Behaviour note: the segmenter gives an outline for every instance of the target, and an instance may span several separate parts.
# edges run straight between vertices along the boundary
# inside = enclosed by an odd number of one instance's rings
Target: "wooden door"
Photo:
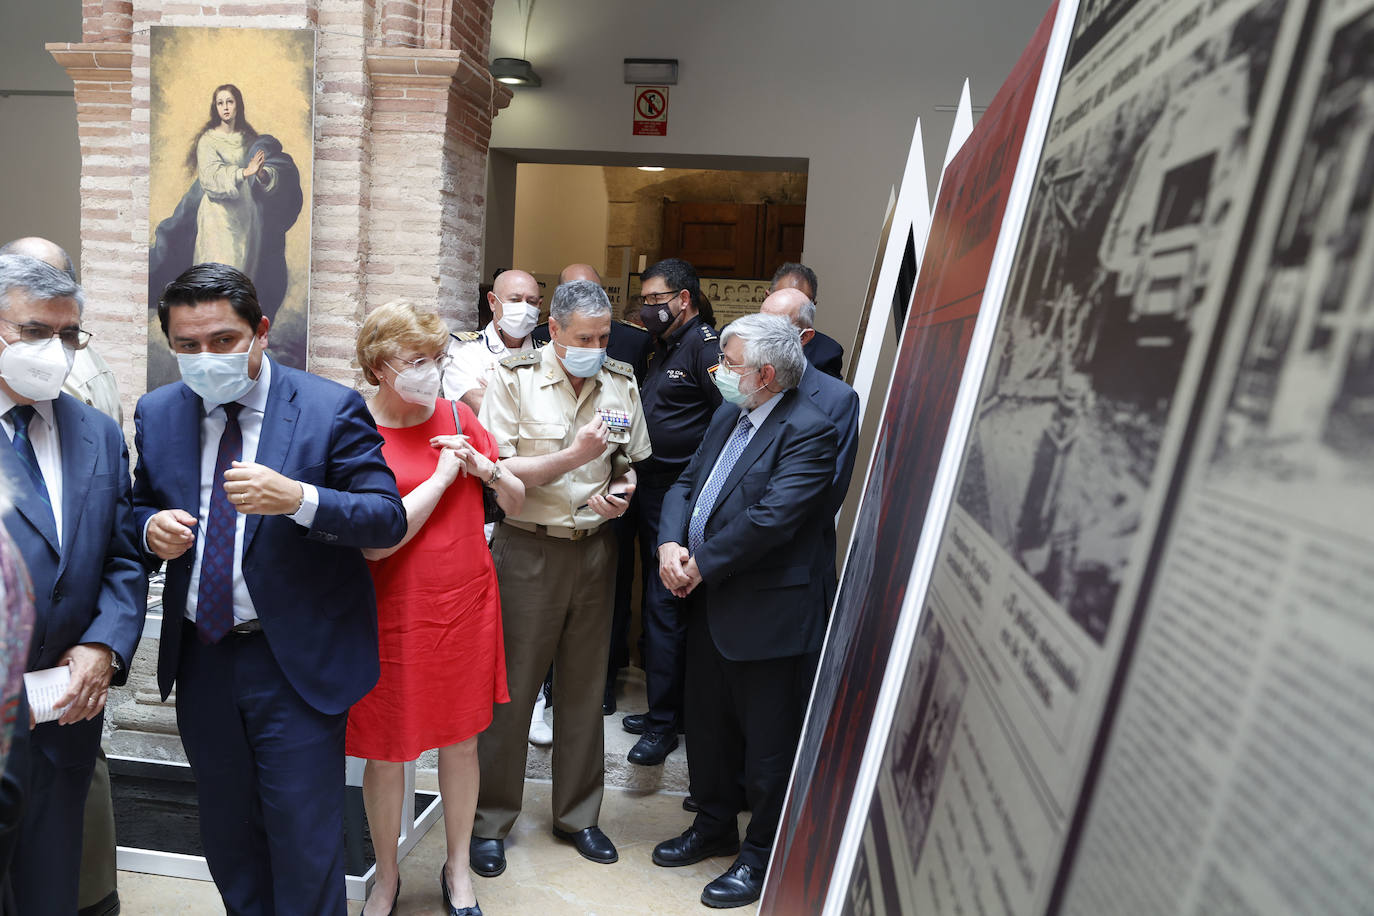
[[[761,240],[762,205],[754,204],[679,202],[665,202],[661,258],[678,257],[690,262],[701,276],[752,278],[758,276],[758,247]]]
[[[771,278],[778,267],[787,262],[800,262],[804,245],[804,229],[806,208],[804,204],[765,204],[763,243],[756,277]]]

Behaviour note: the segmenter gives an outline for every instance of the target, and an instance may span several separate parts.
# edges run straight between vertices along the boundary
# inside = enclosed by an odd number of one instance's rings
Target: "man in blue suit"
[[[721,333],[722,353],[715,380],[727,402],[715,412],[701,445],[663,502],[658,551],[660,579],[676,596],[688,598],[686,715],[690,788],[699,810],[690,829],[654,848],[652,861],[664,867],[687,865],[711,856],[739,854],[731,868],[704,887],[701,902],[716,908],[742,906],[758,898],[778,822],[825,627],[828,604],[826,569],[834,564],[826,542],[837,456],[837,436],[829,419],[796,388],[806,366],[798,333],[784,318],[751,314],[732,323]],[[738,840],[736,817],[747,804],[752,813],[743,844]]]
[[[192,266],[165,288],[158,310],[161,326],[177,358],[183,381],[150,391],[137,404],[134,510],[152,564],[168,561],[157,677],[164,699],[176,682],[178,725],[197,783],[202,838],[212,875],[229,914],[342,914],[346,912],[343,839],[344,741],[347,709],[375,685],[379,672],[375,600],[361,548],[394,546],[405,535],[406,518],[393,475],[382,458],[382,439],[356,391],[264,358],[269,328],[248,277],[220,263]]]
[[[19,913],[69,915],[76,912],[84,805],[101,736],[108,686],[123,683],[140,634],[146,605],[146,582],[135,541],[126,445],[113,420],[60,391],[76,352],[90,337],[80,326],[83,291],[70,277],[42,261],[22,255],[0,255],[0,419],[8,444],[0,447],[0,466],[15,504],[5,516],[5,526],[22,553],[34,590],[35,626],[25,669],[31,671],[67,666],[70,686],[57,705],[66,709],[58,719],[35,726],[29,736],[26,773],[11,773],[24,788],[26,806],[13,859],[12,882]]]
[[[809,322],[802,329],[803,352],[809,364],[816,367],[822,372],[837,379],[843,379],[842,363],[844,351],[842,344],[814,328],[815,305],[818,292],[818,280],[813,270],[804,264],[789,262],[781,265],[775,273],[769,291],[770,295],[784,289],[797,289],[812,303]]]
[[[832,513],[825,532],[832,559],[836,554],[836,534],[834,526],[834,514],[839,512],[847,493],[854,467],[858,443],[859,401],[857,394],[849,385],[808,362],[797,389],[831,420],[838,438],[838,454],[831,489]],[[770,294],[761,305],[760,313],[776,315],[787,319],[805,337],[805,332],[814,322],[815,306],[800,289],[786,286]],[[835,566],[832,562],[827,571],[828,592],[827,605],[832,601],[838,584]]]

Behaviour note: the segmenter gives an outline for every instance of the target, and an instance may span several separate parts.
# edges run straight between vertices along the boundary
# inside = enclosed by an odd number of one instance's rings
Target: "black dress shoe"
[[[122,909],[117,889],[111,891],[108,895],[96,903],[82,908],[78,912],[78,916],[119,916]]]
[[[638,735],[642,734],[646,731],[648,714],[627,714],[622,721],[622,727],[627,733]]]
[[[470,866],[475,873],[484,877],[494,877],[503,873],[506,868],[506,860],[504,848],[504,840],[483,838],[473,836],[470,842]]]
[[[617,710],[617,705],[614,684],[607,686],[603,695],[603,702],[602,706],[603,716],[609,716],[614,714]]]
[[[695,813],[700,811],[700,805],[690,794],[683,798],[682,805],[683,810]]]
[[[618,854],[614,845],[598,826],[593,826],[573,832],[554,827],[552,833],[556,838],[572,842],[580,855],[589,860],[604,864],[609,864],[618,861]]]
[[[700,899],[704,905],[714,908],[732,908],[746,905],[759,899],[763,881],[764,869],[736,861],[726,872],[708,884],[703,891]]]
[[[652,852],[652,859],[655,864],[664,867],[686,866],[714,856],[737,855],[739,850],[738,836],[728,835],[713,838],[703,835],[694,828],[689,828],[679,836],[659,843]]]
[[[675,734],[652,731],[646,731],[627,754],[628,761],[641,766],[654,766],[662,764],[668,755],[679,746],[678,738]]]

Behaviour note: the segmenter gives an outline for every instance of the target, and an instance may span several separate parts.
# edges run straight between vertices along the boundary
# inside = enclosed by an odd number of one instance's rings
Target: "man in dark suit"
[[[832,558],[836,553],[836,536],[833,517],[840,509],[847,493],[856,458],[859,417],[859,400],[855,391],[842,381],[809,364],[798,385],[798,390],[830,419],[838,438],[838,454],[831,490],[832,513],[826,534]],[[800,289],[785,287],[770,294],[761,305],[760,313],[776,315],[787,319],[804,337],[814,315],[815,307]],[[830,588],[827,604],[833,599],[838,582],[834,563],[827,569]]]
[[[70,684],[57,706],[66,708],[58,719],[35,726],[29,736],[27,772],[16,775],[26,794],[26,807],[14,855],[12,878],[19,913],[69,915],[76,912],[83,812],[99,743],[108,688],[124,682],[141,631],[146,602],[146,581],[135,540],[126,449],[122,433],[111,419],[60,391],[76,350],[90,337],[79,326],[83,296],[80,286],[63,272],[27,255],[7,255],[0,257],[0,416],[8,444],[0,448],[0,472],[8,479],[15,506],[5,517],[5,526],[20,550],[33,585],[36,622],[25,669],[31,672],[66,665]]]
[[[843,379],[842,363],[844,351],[842,345],[832,338],[814,329],[815,306],[818,292],[818,281],[815,272],[805,265],[793,262],[788,262],[781,265],[775,273],[769,290],[770,294],[788,288],[800,290],[812,304],[802,331],[803,350],[809,364],[838,379]]]
[[[110,916],[120,911],[117,881],[115,827],[108,764],[102,749],[98,748],[83,819],[78,916]],[[114,374],[91,345],[75,351],[72,368],[63,385],[63,390],[78,400],[99,410],[109,416],[122,428],[123,414]],[[0,254],[22,254],[38,259],[63,272],[73,281],[77,281],[75,267],[68,253],[54,242],[40,237],[23,237],[0,246]]]
[[[806,365],[798,333],[786,320],[772,315],[747,315],[722,331],[722,357],[715,378],[727,402],[717,410],[695,455],[664,501],[660,527],[659,572],[665,586],[688,601],[686,716],[690,786],[699,810],[688,831],[655,847],[652,861],[666,867],[688,865],[711,856],[739,854],[732,866],[703,889],[702,903],[717,908],[744,905],[758,898],[780,814],[825,627],[828,602],[825,569],[834,563],[825,542],[837,456],[837,438],[831,422],[796,387]],[[747,802],[752,814],[742,845],[737,838],[736,818]]]
[[[374,593],[361,548],[393,546],[406,532],[406,517],[379,435],[361,397],[350,389],[264,358],[270,323],[261,313],[252,283],[243,273],[221,264],[198,264],[167,286],[157,310],[162,328],[177,357],[183,380],[145,394],[136,410],[135,512],[152,565],[168,560],[157,676],[164,699],[176,682],[178,725],[198,787],[201,835],[212,874],[229,914],[344,914],[346,910],[343,858],[344,735],[347,709],[377,683],[379,668]]]

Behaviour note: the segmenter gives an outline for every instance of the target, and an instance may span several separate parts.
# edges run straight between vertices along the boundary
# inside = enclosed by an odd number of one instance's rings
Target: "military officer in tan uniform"
[[[633,465],[652,452],[631,366],[605,357],[612,314],[605,292],[595,283],[579,280],[559,286],[552,299],[549,346],[501,359],[488,382],[479,419],[495,440],[505,471],[521,477],[527,493],[523,510],[499,523],[491,546],[499,579],[511,703],[496,706],[492,723],[479,742],[481,782],[470,856],[473,871],[489,878],[505,870],[504,839],[521,811],[530,716],[536,693],[551,662],[555,668],[552,811],[554,836],[572,842],[583,857],[606,864],[619,858],[614,845],[597,826],[603,790],[603,694],[615,579],[616,543],[609,521],[627,511],[636,483]]]

